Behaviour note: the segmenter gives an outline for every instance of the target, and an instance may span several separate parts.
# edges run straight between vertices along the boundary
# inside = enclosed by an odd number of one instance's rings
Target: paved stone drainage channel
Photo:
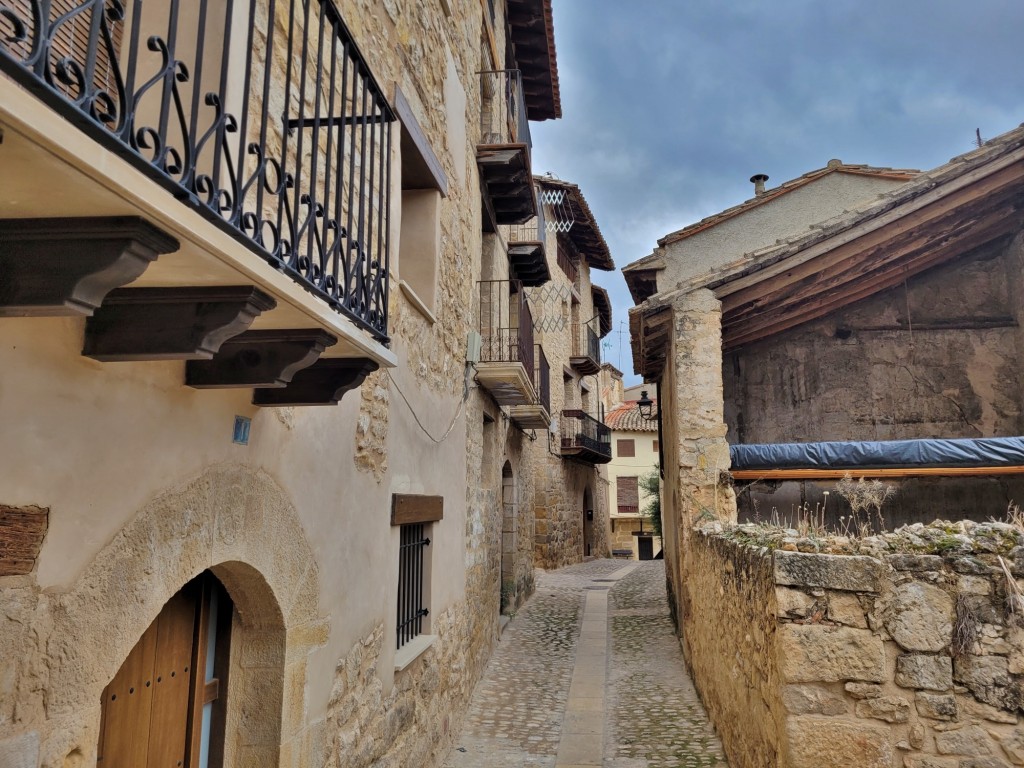
[[[607,768],[643,768],[647,766],[726,766],[721,749],[685,671],[665,602],[663,562],[633,563],[611,560],[598,560],[540,575],[536,594],[508,627],[473,697],[467,719],[445,768],[491,768],[603,766]]]

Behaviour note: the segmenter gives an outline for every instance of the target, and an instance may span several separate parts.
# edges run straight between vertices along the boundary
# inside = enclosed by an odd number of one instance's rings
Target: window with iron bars
[[[426,548],[432,543],[426,535],[428,526],[422,523],[400,525],[399,572],[396,641],[396,648],[400,649],[405,643],[422,634],[424,618],[430,614],[424,599],[426,568]]]

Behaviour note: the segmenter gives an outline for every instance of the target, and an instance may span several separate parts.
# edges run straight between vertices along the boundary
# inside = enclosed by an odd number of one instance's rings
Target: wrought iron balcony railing
[[[534,381],[534,343],[532,315],[522,283],[517,280],[480,281],[480,304],[481,362],[513,362],[522,364],[529,381]]]
[[[488,145],[524,144],[532,149],[532,141],[523,92],[521,72],[516,70],[481,71],[482,106],[481,111],[481,143]]]
[[[0,69],[104,146],[124,157],[187,204],[228,230],[236,239],[382,341],[387,341],[391,129],[395,116],[331,0],[0,0]]]
[[[538,401],[545,411],[550,414],[550,366],[545,354],[541,345],[537,344],[535,347],[535,363],[534,384],[538,397]]]
[[[574,286],[579,290],[579,267],[564,247],[559,245],[557,249],[557,254],[556,258],[558,266]]]
[[[563,410],[560,424],[561,444],[563,454],[574,454],[596,463],[606,463],[611,460],[611,429],[601,421],[581,410]]]
[[[584,323],[573,323],[571,364],[585,373],[596,373],[600,366],[600,338],[598,332],[598,325],[599,319],[596,317]]]

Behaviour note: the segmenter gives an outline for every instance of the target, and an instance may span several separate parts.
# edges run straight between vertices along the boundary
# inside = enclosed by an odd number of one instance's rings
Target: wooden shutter
[[[639,509],[639,501],[638,476],[621,476],[616,479],[617,497],[617,507],[619,514],[637,514]]]
[[[632,439],[617,439],[616,452],[618,457],[635,457],[635,441]]]

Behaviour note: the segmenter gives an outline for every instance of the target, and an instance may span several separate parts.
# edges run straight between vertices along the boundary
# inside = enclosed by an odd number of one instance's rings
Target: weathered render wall
[[[754,527],[710,527],[692,536],[692,577],[713,607],[702,622],[683,627],[688,659],[733,766],[777,765],[789,768],[854,767],[959,768],[1024,764],[1024,730],[1019,726],[1024,696],[1024,633],[1020,602],[1015,602],[1024,572],[1024,531],[1008,524],[936,523],[930,526],[917,525],[862,541],[796,539],[780,534],[766,538]],[[819,554],[815,549],[840,550],[844,554]]]
[[[525,497],[532,493],[520,435],[500,418],[485,438],[482,412],[498,410],[474,391],[449,437],[438,445],[424,435],[412,412],[435,437],[443,434],[462,401],[465,347],[480,266],[480,188],[473,155],[479,131],[479,71],[496,63],[481,60],[482,5],[469,0],[411,8],[389,1],[342,0],[337,4],[389,99],[398,81],[449,179],[449,197],[443,202],[433,318],[422,314],[398,288],[402,264],[395,264],[390,298],[392,347],[399,360],[397,369],[372,375],[336,408],[257,409],[246,390],[199,391],[184,387],[182,362],[101,364],[82,356],[82,319],[0,319],[0,422],[4,424],[2,505],[48,508],[49,528],[33,572],[0,579],[0,764],[6,768],[80,768],[95,762],[101,692],[168,598],[197,573],[211,567],[235,601],[226,764],[236,766],[435,765],[448,747],[498,633],[501,465],[506,458],[515,466]],[[403,671],[395,672],[394,609],[398,567],[398,532],[387,519],[392,493],[436,494],[444,497],[444,519],[432,525],[429,632],[439,637],[433,646]],[[525,540],[517,566],[526,591],[532,588],[532,513],[520,517]],[[253,419],[249,446],[230,442],[234,415]],[[496,458],[488,472],[478,462],[486,451]]]
[[[816,321],[726,355],[722,361],[729,440],[734,443],[801,442],[823,440],[883,440],[931,437],[983,437],[1021,434],[1021,378],[1018,370],[1021,303],[1016,290],[1019,268],[1014,249],[1002,241],[909,279],[903,286],[873,296]]]

